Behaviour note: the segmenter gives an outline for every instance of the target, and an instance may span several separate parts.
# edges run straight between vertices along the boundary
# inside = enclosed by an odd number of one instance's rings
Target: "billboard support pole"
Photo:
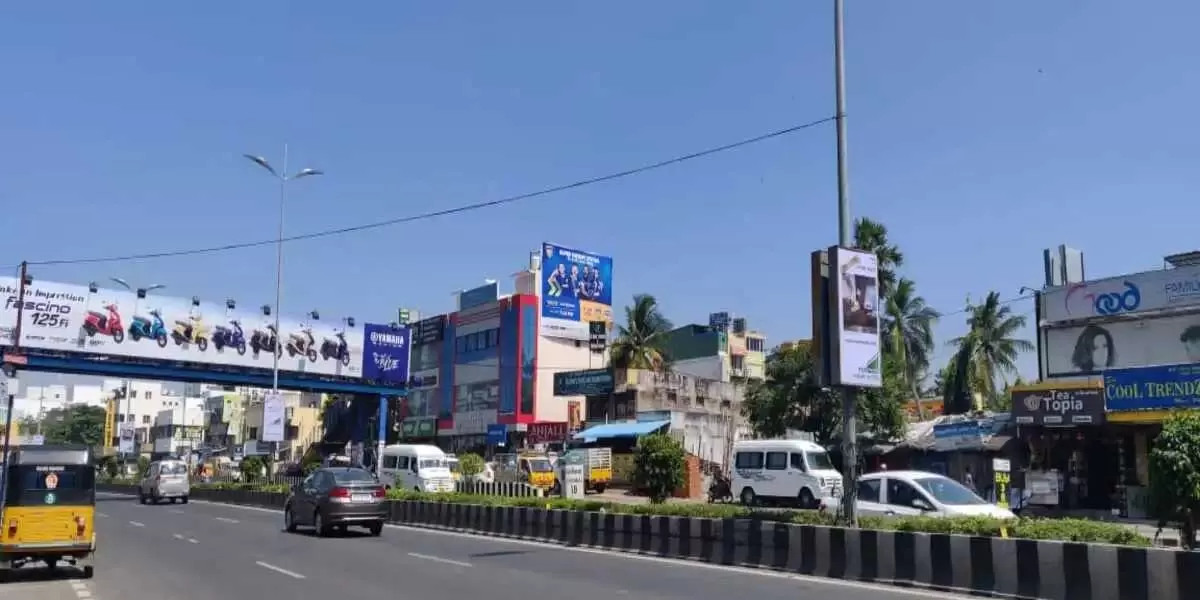
[[[844,0],[834,0],[835,110],[837,157],[839,243],[842,247],[851,247],[853,243],[852,227],[848,185],[847,145],[845,95],[844,18]],[[843,510],[846,521],[853,526],[857,524],[856,502],[857,460],[856,405],[858,392],[853,386],[844,386],[843,391],[842,441],[843,445]]]
[[[376,446],[375,467],[375,472],[377,477],[382,479],[382,460],[386,442],[388,407],[388,397],[380,394],[379,399],[378,421],[377,428],[378,438]]]
[[[24,301],[26,288],[26,283],[28,280],[28,262],[22,261],[19,267],[19,276],[16,319],[13,336],[12,350],[19,355],[22,336],[22,328]]]

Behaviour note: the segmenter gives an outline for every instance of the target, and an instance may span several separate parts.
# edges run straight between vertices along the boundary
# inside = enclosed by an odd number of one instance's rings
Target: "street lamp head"
[[[310,176],[324,175],[324,172],[320,170],[311,168],[305,168],[300,171],[291,177],[291,179],[297,179]]]
[[[264,157],[250,154],[244,154],[243,156],[269,172],[276,177],[281,177]]]
[[[133,290],[133,288],[128,282],[121,278],[116,277],[112,277],[110,280],[120,285],[128,290]]]
[[[163,284],[153,284],[145,288],[146,291],[151,291],[165,288],[166,286]]]
[[[315,321],[320,319],[320,315],[318,311],[314,310],[310,312],[310,318]]]
[[[226,306],[228,310],[234,310],[236,307],[236,303],[234,299],[230,298],[226,300]]]
[[[88,286],[89,292],[90,294],[94,294],[98,292],[98,286],[97,282],[92,281],[94,282],[89,282]]]

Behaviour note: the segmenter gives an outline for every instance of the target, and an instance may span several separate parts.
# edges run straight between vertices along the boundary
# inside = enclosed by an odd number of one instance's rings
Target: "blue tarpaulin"
[[[662,428],[671,425],[669,420],[662,421],[632,422],[614,423],[594,426],[575,434],[572,439],[581,440],[589,443],[602,439],[625,437],[636,437],[653,433]]]

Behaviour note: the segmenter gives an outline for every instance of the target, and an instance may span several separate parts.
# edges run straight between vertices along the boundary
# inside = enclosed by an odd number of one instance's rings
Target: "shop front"
[[[1119,504],[1120,490],[1124,483],[1120,466],[1127,441],[1118,429],[1106,425],[1103,387],[1098,383],[1050,382],[1016,387],[1011,392],[1012,415],[1024,447],[1013,469],[1012,487],[1024,491],[1024,503],[1059,510],[1109,511]]]
[[[1200,409],[1200,368],[1200,364],[1177,364],[1124,369],[1111,369],[1104,372],[1105,401],[1108,421],[1121,429],[1129,441],[1121,466],[1129,483],[1123,491],[1122,513],[1135,518],[1146,518],[1148,510],[1149,454],[1165,420],[1175,411]]]

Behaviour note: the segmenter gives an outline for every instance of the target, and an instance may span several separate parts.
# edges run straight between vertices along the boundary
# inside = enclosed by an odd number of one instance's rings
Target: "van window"
[[[764,462],[763,454],[760,452],[738,452],[735,459],[735,468],[740,469],[745,469],[758,470],[763,468]]]
[[[395,468],[402,469],[409,469],[409,457],[405,456],[401,456],[397,458],[397,467]]]
[[[768,452],[766,455],[766,468],[769,470],[786,470],[788,465],[788,453],[784,452]]]
[[[802,453],[790,453],[790,464],[791,468],[804,472],[806,469]]]
[[[807,462],[810,469],[817,470],[834,470],[834,468],[827,453],[823,451],[817,451],[815,452],[806,452]]]
[[[383,468],[388,469],[398,469],[398,457],[385,455],[383,458]]]

